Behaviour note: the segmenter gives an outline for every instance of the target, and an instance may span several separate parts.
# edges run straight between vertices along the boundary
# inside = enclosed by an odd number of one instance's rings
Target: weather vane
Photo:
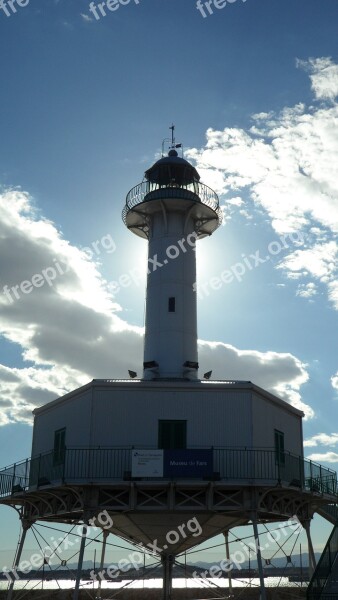
[[[162,158],[164,155],[164,147],[166,142],[170,142],[169,146],[169,150],[180,148],[182,149],[182,158],[183,156],[183,144],[181,143],[176,144],[175,135],[175,126],[173,123],[169,128],[171,131],[171,139],[169,138],[164,138],[162,142]]]
[[[175,142],[174,132],[175,130],[175,126],[173,123],[171,127],[168,128],[172,131],[172,136],[171,138],[172,146],[170,147],[174,148]]]

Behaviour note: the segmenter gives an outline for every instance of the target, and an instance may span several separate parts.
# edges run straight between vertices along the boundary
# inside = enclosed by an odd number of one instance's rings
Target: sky
[[[185,157],[195,165],[203,181],[219,194],[224,223],[213,236],[198,243],[198,317],[200,373],[213,369],[214,378],[251,380],[304,411],[305,456],[336,470],[338,461],[337,257],[338,203],[338,0],[230,0],[221,8],[192,0],[132,0],[114,4],[115,10],[84,0],[27,0],[0,8],[0,57],[2,78],[0,124],[0,460],[2,467],[30,456],[33,409],[95,378],[124,378],[130,368],[141,373],[147,243],[128,232],[120,217],[127,192],[143,179],[144,172],[161,154],[162,140],[170,135],[169,125],[176,124],[176,141],[183,144]],[[16,547],[17,517],[13,510],[2,507],[2,557]],[[226,270],[234,274],[231,282],[211,283]],[[323,546],[321,521],[317,522],[316,548]]]

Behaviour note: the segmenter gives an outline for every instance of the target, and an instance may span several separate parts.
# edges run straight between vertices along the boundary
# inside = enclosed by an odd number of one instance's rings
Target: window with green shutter
[[[159,449],[186,449],[187,427],[187,420],[159,420],[158,437],[158,445]]]
[[[56,465],[62,464],[64,462],[66,445],[65,447],[66,428],[61,428],[63,429],[56,430],[54,436],[54,445],[53,464]]]
[[[280,465],[284,465],[285,463],[284,442],[284,433],[278,430],[275,430],[275,451],[276,463]]]

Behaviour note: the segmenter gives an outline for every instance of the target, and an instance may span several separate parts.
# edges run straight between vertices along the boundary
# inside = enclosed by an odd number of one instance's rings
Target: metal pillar
[[[16,581],[15,574],[17,568],[18,568],[20,561],[24,545],[27,532],[33,523],[22,519],[22,531],[20,540],[19,544],[12,569],[13,575],[12,581],[10,583],[7,593],[7,600],[12,600],[14,586]]]
[[[228,566],[230,563],[230,559],[229,540],[229,531],[225,531],[223,534],[225,538],[226,556]],[[232,576],[231,569],[228,569],[228,576],[229,588],[229,592],[231,595],[233,591],[232,584]]]
[[[163,600],[171,600],[172,596],[172,572],[174,560],[174,555],[162,555],[161,559],[163,567]]]
[[[106,544],[109,533],[109,531],[105,530],[103,530],[103,538],[101,555],[100,566],[100,573],[102,573],[104,565],[105,554],[106,548]],[[96,599],[94,600],[101,600],[101,593],[102,579],[99,575],[99,581]]]
[[[249,588],[253,587],[252,586],[251,569],[251,549],[250,547],[248,556],[249,560]]]
[[[308,544],[309,566],[309,575],[310,579],[312,578],[314,571],[316,567],[316,561],[312,542],[310,528],[310,519],[309,519],[305,521],[304,522],[304,528],[306,532]]]
[[[258,517],[254,516],[252,521],[253,525],[254,534],[258,565],[260,584],[260,600],[266,600],[266,594],[263,567],[262,561],[261,550],[259,543],[259,537],[257,523],[257,518]]]
[[[78,564],[75,587],[74,589],[73,600],[78,600],[79,598],[79,591],[81,579],[82,571],[83,560],[85,547],[87,531],[88,527],[88,520],[86,519],[83,526],[82,531],[81,543],[80,547]]]

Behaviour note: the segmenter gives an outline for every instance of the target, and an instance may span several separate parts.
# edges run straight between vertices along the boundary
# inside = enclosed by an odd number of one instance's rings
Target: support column
[[[172,571],[174,560],[174,555],[162,555],[161,559],[163,567],[163,600],[171,600],[172,596]]]
[[[223,534],[225,538],[226,556],[228,566],[230,564],[230,560],[229,541],[229,532],[228,530],[223,533]],[[229,588],[229,592],[231,595],[233,591],[232,584],[232,574],[231,569],[228,569],[228,578]]]
[[[261,551],[259,543],[259,538],[257,522],[257,515],[255,515],[252,520],[254,533],[255,542],[257,557],[258,566],[260,583],[260,600],[266,600],[266,595],[264,575],[263,568],[262,560]]]
[[[29,521],[22,520],[22,531],[18,549],[15,558],[12,570],[13,574],[13,577],[10,583],[7,593],[7,600],[12,600],[14,586],[16,580],[15,576],[16,570],[19,566],[24,545],[27,532],[33,523]]]
[[[310,579],[312,578],[314,571],[316,567],[316,561],[312,542],[310,528],[310,519],[309,519],[305,521],[304,522],[304,528],[306,532],[308,544],[309,566],[309,575]]]
[[[83,562],[84,553],[88,526],[88,519],[84,519],[84,524],[82,529],[82,533],[80,549],[79,554],[78,566],[77,570],[75,587],[74,589],[73,600],[79,600],[79,591],[81,579]]]
[[[104,565],[105,554],[106,548],[107,539],[109,534],[109,531],[105,530],[103,530],[103,538],[101,555],[100,566],[100,572],[102,573]],[[99,581],[97,593],[96,600],[101,600],[101,593],[102,579],[103,578],[99,577]]]

